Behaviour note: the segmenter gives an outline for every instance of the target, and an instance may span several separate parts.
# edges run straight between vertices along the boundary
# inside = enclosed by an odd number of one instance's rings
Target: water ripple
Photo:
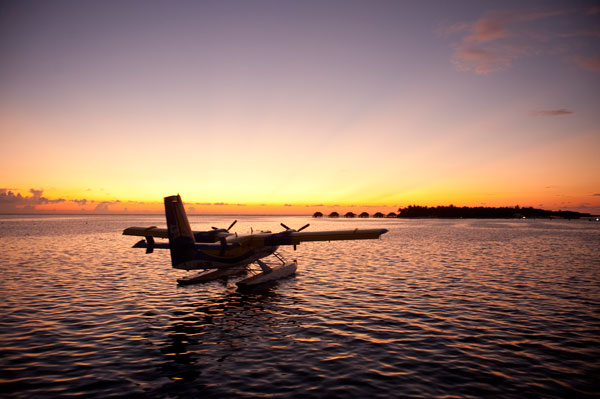
[[[596,376],[600,374],[600,229],[596,223],[576,221],[311,220],[311,228],[318,230],[354,227],[386,227],[391,231],[378,241],[301,244],[298,252],[282,249],[287,257],[298,259],[299,269],[295,276],[247,293],[236,292],[235,279],[217,281],[202,285],[180,287],[174,282],[181,272],[170,268],[169,253],[146,255],[130,248],[132,241],[118,234],[127,225],[164,225],[161,217],[10,217],[0,218],[0,265],[3,278],[0,282],[0,388],[4,396],[18,398],[79,396],[173,398],[200,395],[204,397],[411,397],[599,397],[600,389]],[[278,217],[246,217],[239,220],[237,230],[278,229]],[[198,227],[228,224],[218,217],[191,218]],[[306,219],[298,218],[288,223],[303,225]]]

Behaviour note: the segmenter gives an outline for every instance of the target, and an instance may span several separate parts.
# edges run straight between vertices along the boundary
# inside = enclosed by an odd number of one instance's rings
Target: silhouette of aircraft
[[[164,197],[167,228],[147,227],[130,227],[123,230],[123,235],[141,236],[145,238],[135,244],[132,248],[145,248],[147,253],[152,253],[156,249],[170,249],[172,268],[187,270],[205,269],[203,273],[187,278],[177,279],[181,285],[208,281],[250,270],[249,265],[257,264],[261,271],[238,282],[238,287],[246,287],[285,277],[295,273],[297,266],[296,260],[288,262],[276,251],[280,245],[293,245],[295,250],[298,244],[307,241],[321,241],[375,239],[388,231],[387,229],[364,229],[306,232],[307,224],[296,231],[281,223],[285,230],[277,233],[265,231],[243,235],[229,232],[237,220],[226,229],[213,227],[208,231],[192,231],[180,195]],[[280,264],[271,267],[260,259],[274,255]],[[168,243],[155,242],[155,238],[168,239]]]

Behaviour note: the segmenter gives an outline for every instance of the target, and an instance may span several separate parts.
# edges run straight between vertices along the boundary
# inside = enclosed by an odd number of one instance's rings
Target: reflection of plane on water
[[[236,283],[241,287],[263,283],[291,275],[296,271],[297,261],[287,262],[276,251],[280,245],[297,245],[305,241],[319,241],[375,239],[388,231],[384,229],[362,229],[310,232],[302,232],[309,224],[295,230],[281,224],[287,230],[277,233],[266,231],[244,235],[228,232],[236,222],[235,220],[226,230],[213,227],[211,231],[192,231],[179,195],[164,198],[167,228],[147,227],[131,227],[124,230],[123,235],[142,236],[146,238],[135,244],[133,248],[146,248],[146,253],[152,253],[154,249],[169,249],[173,268],[188,270],[203,269],[208,270],[196,276],[177,280],[181,284],[187,284],[208,281],[247,270],[250,264],[257,263],[261,272]],[[260,259],[270,255],[276,257],[282,264],[269,266]],[[168,243],[157,243],[154,238],[168,238]]]

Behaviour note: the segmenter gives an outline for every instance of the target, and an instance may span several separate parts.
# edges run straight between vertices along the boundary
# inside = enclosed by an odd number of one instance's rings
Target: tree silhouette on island
[[[407,207],[398,209],[398,217],[405,218],[552,218],[575,219],[583,217],[590,217],[592,214],[570,211],[553,211],[520,206],[510,207],[457,207],[453,205],[432,207],[413,205]]]

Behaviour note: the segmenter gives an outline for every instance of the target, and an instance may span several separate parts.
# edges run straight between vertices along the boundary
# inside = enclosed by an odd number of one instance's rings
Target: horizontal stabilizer
[[[150,227],[130,227],[125,229],[122,234],[125,235],[137,236],[141,236],[145,237],[148,236],[162,238],[168,238],[168,232],[166,228],[158,228],[154,226]]]
[[[126,235],[147,237],[150,236],[156,238],[168,238],[168,230],[165,228],[158,228],[154,226],[150,227],[130,227],[125,229],[122,234]],[[225,229],[216,229],[218,230],[200,231],[193,231],[194,238],[195,242],[202,243],[213,243],[218,241],[222,238],[232,235]]]

